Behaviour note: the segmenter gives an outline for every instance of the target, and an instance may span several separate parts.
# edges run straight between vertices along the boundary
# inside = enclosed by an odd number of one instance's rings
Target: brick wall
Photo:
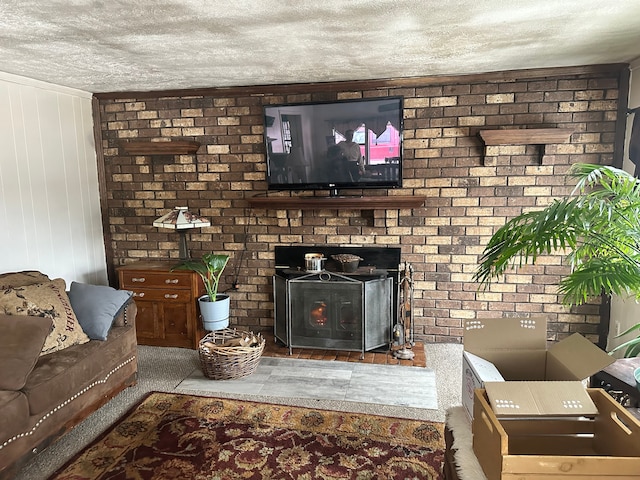
[[[190,247],[195,257],[208,250],[233,256],[225,275],[223,289],[238,281],[239,289],[232,292],[232,323],[259,329],[273,326],[271,277],[274,272],[274,246],[292,244],[402,246],[403,258],[414,266],[416,338],[429,342],[460,342],[462,319],[501,316],[547,316],[550,340],[578,331],[595,340],[600,317],[598,302],[569,310],[560,305],[555,285],[567,269],[561,256],[544,257],[535,265],[512,272],[483,292],[470,280],[490,235],[508,219],[527,209],[541,207],[572,189],[564,175],[573,162],[613,164],[619,90],[619,67],[602,68],[549,71],[472,76],[439,80],[433,78],[339,84],[260,87],[153,94],[97,95],[105,182],[104,204],[112,266],[145,259],[178,258],[176,233],[152,227],[152,221],[177,205],[185,205],[212,220],[212,227],[190,233]],[[404,188],[388,194],[427,196],[423,208],[366,211],[250,209],[246,198],[266,192],[262,105],[269,104],[382,96],[404,95]],[[485,163],[484,146],[477,134],[481,129],[564,127],[576,129],[569,143],[549,145],[541,164],[539,146],[531,145],[491,147]],[[122,141],[162,138],[188,138],[202,143],[196,155],[134,156],[125,153]],[[386,194],[385,190],[365,193]]]

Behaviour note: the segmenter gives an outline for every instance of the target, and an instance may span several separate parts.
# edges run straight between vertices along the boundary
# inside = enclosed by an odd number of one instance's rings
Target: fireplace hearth
[[[400,261],[400,249],[371,247],[276,247],[276,273],[273,278],[275,312],[274,337],[289,347],[290,354],[295,347],[351,351],[360,351],[363,357],[364,352],[389,345],[392,340],[392,326],[396,308],[398,269]],[[362,258],[359,269],[352,273],[341,272],[340,266],[330,260],[332,255],[341,254],[354,254]],[[305,270],[304,254],[320,252],[328,259],[324,270],[310,272]]]

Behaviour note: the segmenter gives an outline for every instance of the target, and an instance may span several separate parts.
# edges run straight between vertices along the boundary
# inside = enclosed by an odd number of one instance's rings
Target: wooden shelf
[[[294,209],[300,210],[325,209],[338,209],[342,208],[346,209],[367,210],[414,208],[422,206],[426,200],[426,196],[373,196],[351,197],[347,196],[333,197],[290,196],[252,197],[247,200],[252,208],[279,209],[279,210]]]
[[[486,145],[514,145],[537,144],[549,144],[568,143],[571,135],[575,133],[575,129],[563,128],[542,128],[540,129],[521,129],[481,130],[479,134]]]
[[[482,130],[478,132],[485,145],[484,164],[488,164],[487,159],[496,158],[495,148],[489,155],[489,148],[510,145],[540,145],[539,160],[541,164],[545,155],[546,145],[553,144],[568,143],[572,134],[575,133],[575,129],[569,128],[533,128],[531,129],[512,129]]]
[[[200,143],[196,141],[184,140],[172,140],[170,141],[160,141],[156,142],[152,141],[131,141],[123,142],[122,146],[127,153],[133,155],[169,155],[194,154],[200,146]]]

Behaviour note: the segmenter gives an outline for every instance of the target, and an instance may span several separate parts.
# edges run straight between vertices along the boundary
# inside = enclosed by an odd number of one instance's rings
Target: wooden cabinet
[[[139,262],[118,268],[120,288],[126,290],[133,291],[138,310],[136,318],[136,328],[138,343],[145,345],[182,347],[197,349],[199,341],[205,334],[200,322],[197,304],[197,298],[205,293],[200,276],[194,272],[186,271],[170,272],[171,267],[176,264],[172,262]]]

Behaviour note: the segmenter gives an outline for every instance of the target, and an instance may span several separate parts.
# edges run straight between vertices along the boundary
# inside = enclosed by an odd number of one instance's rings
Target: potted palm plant
[[[625,171],[609,166],[585,164],[574,164],[569,174],[577,179],[577,186],[567,198],[556,200],[542,210],[524,213],[510,220],[493,235],[485,249],[473,278],[486,288],[492,280],[502,275],[507,269],[528,263],[534,263],[539,256],[557,251],[566,251],[571,271],[559,282],[559,291],[563,296],[563,303],[567,306],[583,304],[590,298],[602,295],[632,296],[640,300],[640,180]],[[626,348],[625,356],[636,356],[640,351],[640,336],[622,344],[610,352]],[[620,335],[640,330],[640,323]]]
[[[228,327],[229,323],[229,313],[230,299],[229,295],[222,293],[218,293],[219,282],[222,274],[229,260],[229,255],[209,253],[204,255],[200,260],[187,260],[172,268],[172,270],[190,270],[196,272],[202,278],[206,293],[198,299],[200,310],[202,316],[204,329],[210,331],[219,330]]]

